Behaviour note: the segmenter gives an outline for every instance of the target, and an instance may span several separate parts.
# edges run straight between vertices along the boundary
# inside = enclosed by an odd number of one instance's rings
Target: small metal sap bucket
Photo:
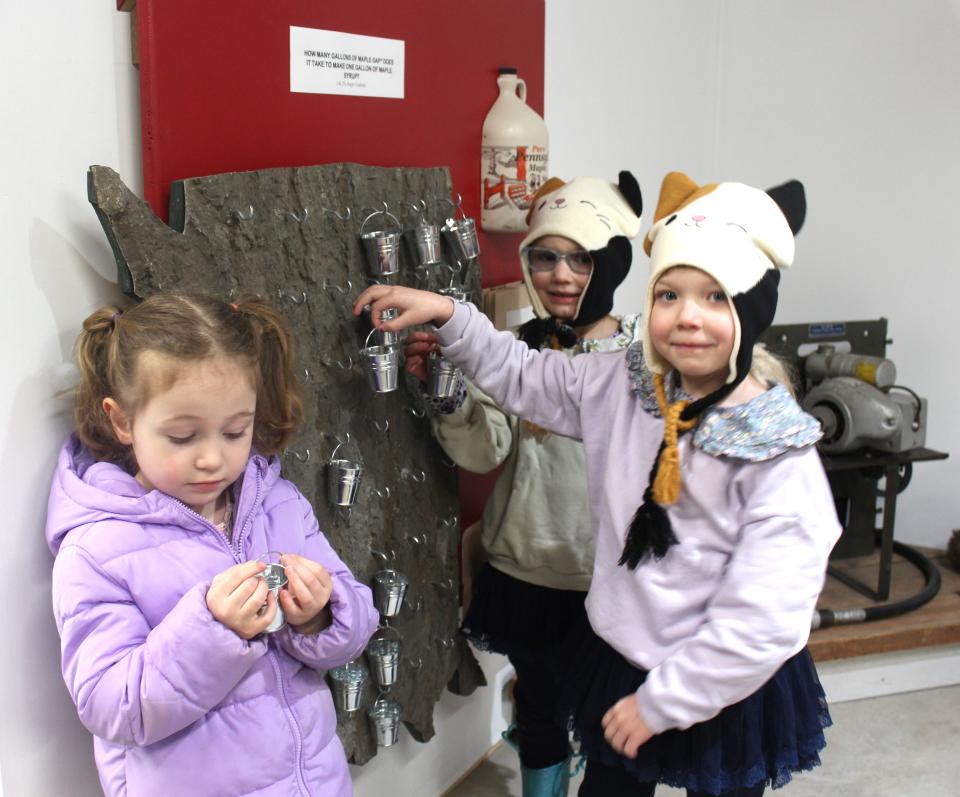
[[[359,237],[367,259],[368,267],[373,276],[382,276],[396,274],[399,269],[399,252],[402,235],[401,226],[395,216],[384,210],[374,212],[367,216],[361,225]],[[393,222],[397,231],[391,232],[384,228],[363,232],[369,220],[378,215],[382,215]]]
[[[457,259],[466,261],[478,258],[480,250],[475,221],[473,218],[464,217],[459,219],[450,218],[446,220],[443,230],[453,251],[457,254]]]
[[[441,262],[441,241],[439,226],[423,222],[405,233],[412,255],[417,265],[429,265]]]
[[[265,570],[261,572],[260,576],[266,583],[269,590],[274,596],[276,603],[276,614],[268,627],[264,629],[264,633],[274,633],[286,627],[286,619],[279,602],[279,592],[287,583],[287,579],[284,566],[279,563],[280,553],[271,551],[257,558],[265,563]]]
[[[370,345],[370,339],[377,330],[373,328],[368,335],[364,346],[360,351],[361,357],[364,361],[365,368],[370,386],[377,393],[385,393],[395,391],[398,385],[398,379],[400,355],[399,349],[394,346],[380,345]]]
[[[387,331],[380,329],[378,335],[381,347],[396,347],[399,342],[399,333]],[[396,308],[387,308],[380,312],[380,318],[381,322],[386,322],[397,318],[400,311]]]
[[[428,394],[434,398],[452,398],[456,396],[461,378],[461,370],[450,361],[437,352],[431,352],[428,357],[429,369],[429,375],[427,389]]]
[[[389,747],[398,741],[401,711],[401,706],[397,701],[387,698],[380,698],[371,705],[367,712],[378,746]]]
[[[376,572],[373,577],[375,605],[381,616],[387,618],[394,617],[399,613],[408,585],[408,578],[398,571],[389,569]]]
[[[329,672],[334,702],[337,709],[346,713],[357,711],[360,707],[364,690],[368,677],[366,669],[360,664],[356,662],[350,662],[344,665],[333,668]]]
[[[367,645],[366,652],[375,681],[382,688],[389,687],[397,681],[401,646],[398,632],[394,629],[387,628],[382,635],[373,637]],[[397,638],[392,638],[386,634],[391,631]]]
[[[362,461],[335,457],[343,443],[338,443],[331,455],[328,465],[328,486],[329,500],[334,506],[345,507],[354,506],[363,471],[363,465]]]

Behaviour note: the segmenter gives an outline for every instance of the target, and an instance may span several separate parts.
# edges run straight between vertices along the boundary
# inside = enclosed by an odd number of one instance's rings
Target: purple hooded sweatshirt
[[[117,465],[96,461],[73,436],[61,450],[48,505],[47,540],[56,557],[53,572],[53,607],[61,639],[63,676],[83,723],[93,734],[96,761],[105,795],[301,795],[344,797],[352,793],[346,759],[337,735],[334,704],[321,672],[359,656],[379,621],[368,588],[355,580],[320,531],[311,506],[292,483],[280,477],[279,460],[253,454],[235,488],[236,508],[232,543],[202,517],[163,492],[146,490]],[[290,628],[246,641],[214,619],[206,605],[205,594],[215,574],[272,550],[300,554],[325,566],[332,576],[331,626],[315,636],[302,636]]]

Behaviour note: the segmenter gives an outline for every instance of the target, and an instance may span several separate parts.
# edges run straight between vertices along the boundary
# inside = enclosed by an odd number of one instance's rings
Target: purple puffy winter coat
[[[292,483],[281,478],[278,459],[253,454],[235,488],[236,509],[232,544],[203,518],[163,492],[146,492],[134,478],[113,464],[96,462],[73,436],[62,448],[48,503],[47,540],[56,557],[53,573],[53,606],[61,638],[63,675],[82,722],[93,733],[96,761],[105,794],[135,797],[182,795],[316,795],[344,797],[352,793],[346,759],[336,732],[336,716],[330,693],[320,672],[355,658],[362,650],[379,622],[368,588],[355,580],[320,531],[311,506]],[[331,626],[316,636],[302,636],[289,628],[247,642],[211,617],[204,596],[215,574],[271,550],[299,554],[323,564],[332,575]]]

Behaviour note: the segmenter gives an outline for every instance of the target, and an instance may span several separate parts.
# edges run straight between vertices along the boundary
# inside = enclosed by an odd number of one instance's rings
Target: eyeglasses
[[[548,248],[535,246],[528,246],[523,249],[530,271],[535,273],[553,271],[561,260],[565,261],[570,269],[577,275],[589,275],[593,267],[593,260],[590,253],[582,250],[573,252],[559,252]]]

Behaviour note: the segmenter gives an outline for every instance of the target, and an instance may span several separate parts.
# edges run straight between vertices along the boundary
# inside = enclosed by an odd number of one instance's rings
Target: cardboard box
[[[483,290],[483,309],[497,329],[514,331],[525,322],[535,316],[525,287],[522,281],[517,281],[493,287]]]

